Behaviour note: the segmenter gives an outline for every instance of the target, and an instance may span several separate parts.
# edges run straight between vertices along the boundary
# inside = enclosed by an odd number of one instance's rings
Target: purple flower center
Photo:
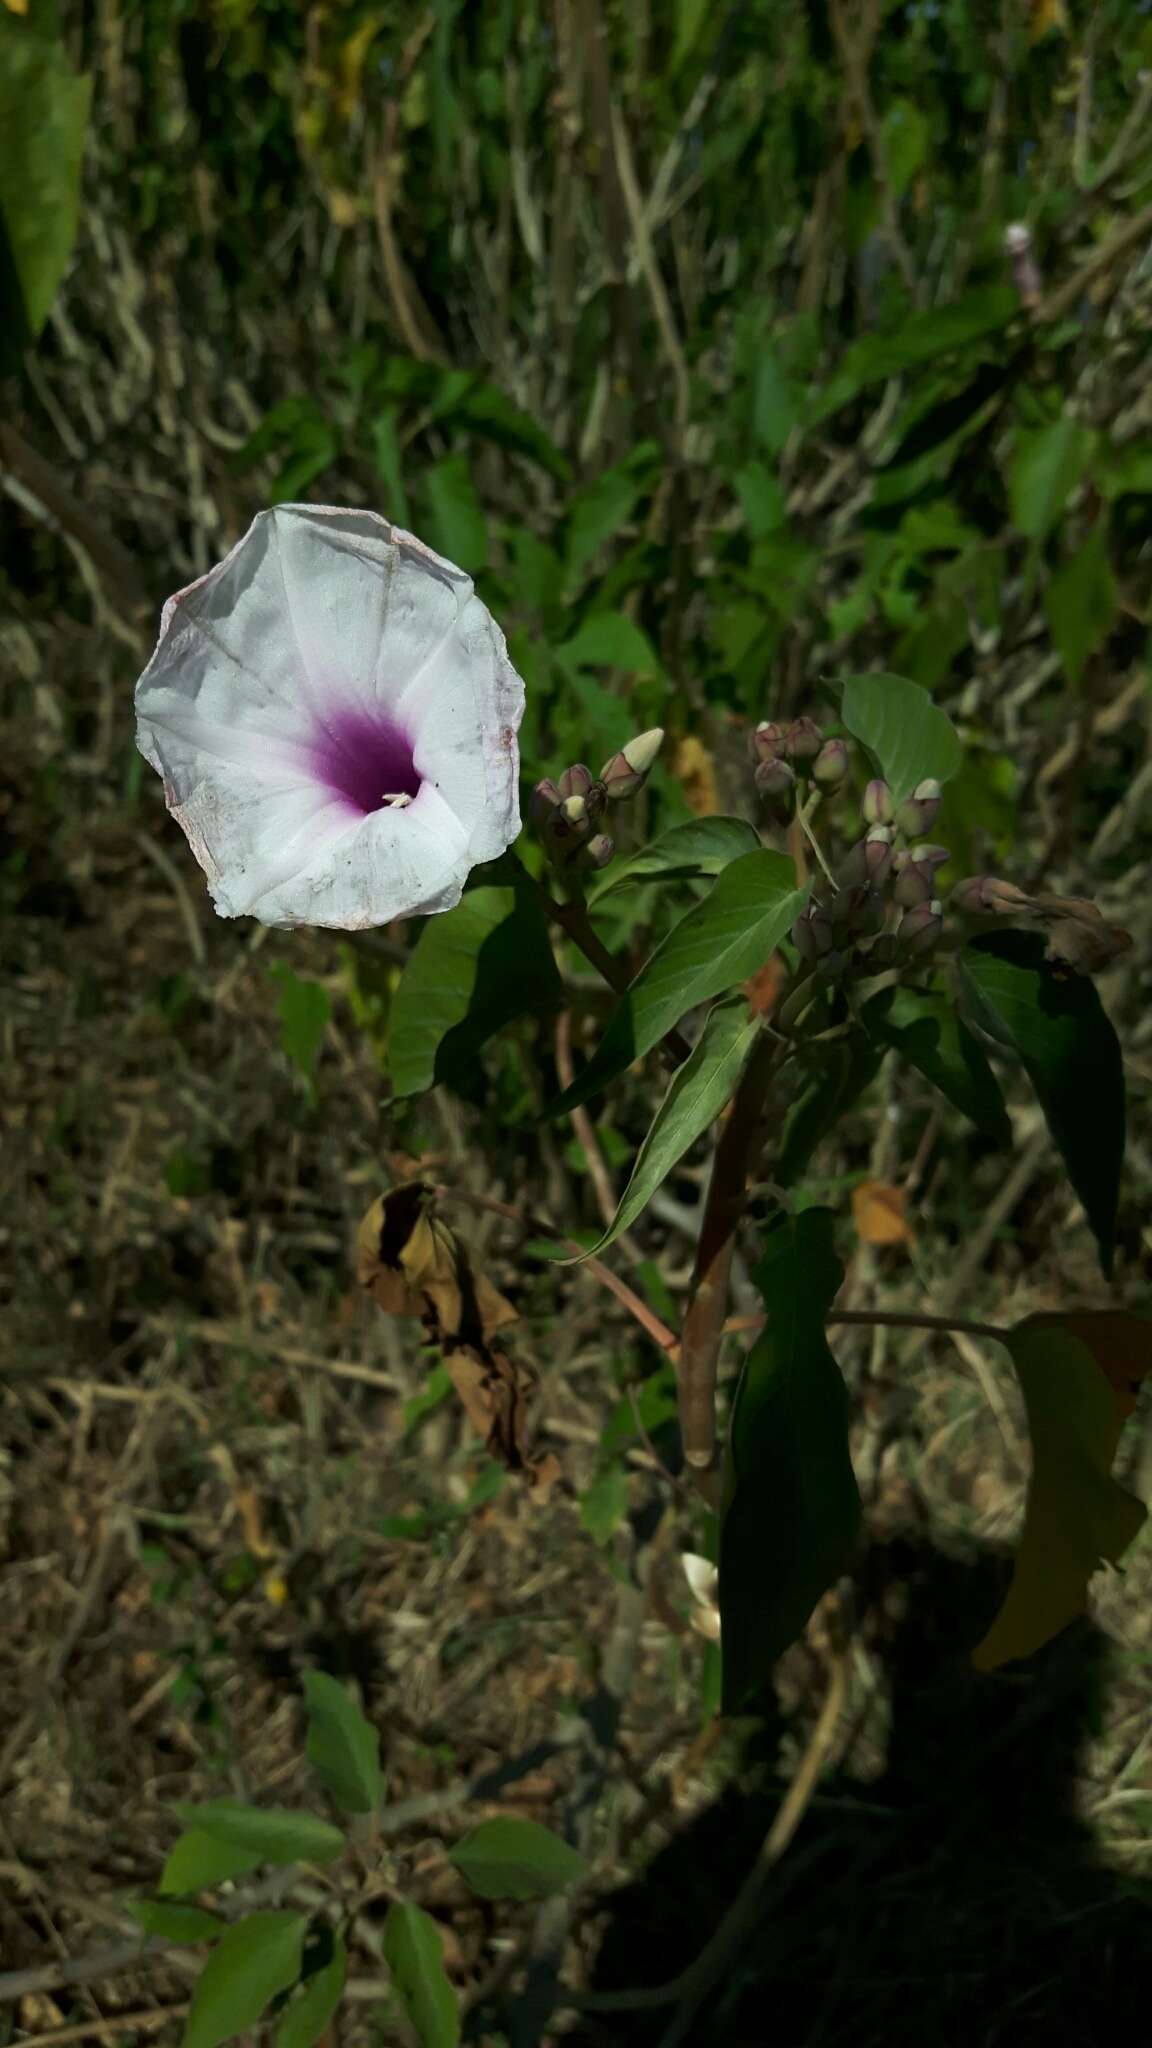
[[[399,795],[414,799],[421,787],[421,777],[416,767],[411,740],[385,711],[351,708],[331,714],[317,732],[312,749],[312,770],[335,795],[364,815],[383,808],[386,798]]]

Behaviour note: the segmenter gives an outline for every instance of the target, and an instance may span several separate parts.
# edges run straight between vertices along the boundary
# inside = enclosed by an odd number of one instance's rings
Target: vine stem
[[[531,878],[546,914],[561,926],[566,935],[615,992],[622,995],[628,991],[633,978],[626,964],[618,960],[599,937],[591,921],[583,895],[560,900],[555,898],[541,881]],[[662,1037],[662,1048],[673,1063],[680,1064],[689,1057],[692,1048],[677,1028],[673,1028]]]

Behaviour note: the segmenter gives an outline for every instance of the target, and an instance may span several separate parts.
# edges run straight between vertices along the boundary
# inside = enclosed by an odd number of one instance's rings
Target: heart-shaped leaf
[[[848,677],[843,686],[842,717],[847,730],[864,745],[881,776],[888,782],[895,804],[903,802],[922,779],[933,778],[942,784],[959,771],[963,757],[960,740],[950,720],[920,685],[897,675],[877,674]]]

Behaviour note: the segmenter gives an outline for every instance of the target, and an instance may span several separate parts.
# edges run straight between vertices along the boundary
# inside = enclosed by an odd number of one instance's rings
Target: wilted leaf
[[[866,748],[881,775],[888,781],[895,802],[899,805],[922,779],[934,778],[943,784],[959,770],[963,757],[960,739],[947,715],[933,704],[927,692],[919,685],[896,675],[876,674],[848,678],[844,683],[842,713],[846,729]]]
[[[834,1219],[827,1209],[809,1209],[781,1219],[769,1233],[756,1278],[768,1310],[764,1331],[746,1359],[736,1393],[730,1429],[729,1468],[721,1530],[719,1581],[724,1712],[739,1712],[751,1705],[768,1680],[776,1660],[802,1630],[820,1598],[848,1564],[859,1523],[860,1501],[849,1454],[847,1393],[825,1335],[824,1322],[843,1277],[833,1244]]]
[[[472,1262],[465,1246],[434,1212],[434,1190],[418,1182],[395,1189],[374,1203],[361,1224],[358,1240],[358,1276],[385,1313],[420,1316],[430,1340],[440,1348],[466,1413],[493,1456],[510,1470],[523,1472],[542,1494],[555,1479],[555,1460],[531,1456],[528,1449],[527,1404],[534,1378],[493,1341],[495,1333],[517,1318],[517,1311]]]
[[[971,1017],[993,1045],[1017,1058],[1024,1066],[1098,1242],[1104,1273],[1111,1270],[1115,1219],[1125,1138],[1125,1089],[1120,1045],[1092,982],[1082,976],[1061,974],[1045,960],[1045,940],[1037,933],[1011,930],[986,934],[970,943],[959,956],[959,970]]]
[[[700,1037],[690,1056],[676,1072],[643,1143],[610,1227],[585,1257],[600,1253],[634,1222],[684,1153],[710,1126],[730,1099],[759,1034],[758,1020],[742,996],[717,1004],[710,1013]]]
[[[852,1192],[852,1213],[857,1232],[863,1242],[875,1246],[884,1246],[911,1243],[912,1233],[907,1220],[905,1195],[901,1189],[880,1181],[870,1180],[859,1184]]]
[[[558,1115],[581,1103],[657,1044],[687,1011],[745,982],[771,955],[803,907],[807,891],[796,889],[793,863],[784,856],[759,848],[725,866],[709,895],[679,922],[646,963],[610,1018],[603,1040],[586,1068],[551,1108]]]
[[[458,2003],[444,1968],[442,1935],[435,1919],[410,1902],[399,1898],[390,1907],[383,1927],[382,1952],[395,1990],[423,2048],[456,2048],[461,2035]]]
[[[1090,1578],[1105,1563],[1116,1564],[1142,1527],[1148,1510],[1110,1477],[1130,1391],[1118,1399],[1114,1377],[1128,1388],[1137,1349],[1144,1373],[1152,1356],[1152,1323],[1136,1318],[1047,1315],[1028,1319],[1005,1336],[1023,1390],[1033,1450],[1024,1528],[1005,1604],[972,1658],[979,1669],[990,1670],[1009,1660],[1030,1655],[1086,1609]],[[1100,1370],[1103,1358],[1112,1359],[1111,1370]]]
[[[183,2048],[214,2048],[254,2025],[272,1999],[293,1985],[299,1976],[307,1921],[303,1914],[287,1911],[253,1912],[226,1932],[207,1961],[197,1983],[183,2036]]]
[[[671,772],[680,785],[689,808],[699,817],[711,816],[717,810],[718,794],[714,765],[711,756],[701,741],[695,735],[687,735],[678,742],[672,762]]]
[[[535,1821],[511,1817],[491,1819],[476,1826],[450,1851],[451,1859],[473,1890],[483,1897],[523,1899],[553,1896],[584,1878],[589,1868],[584,1858],[559,1836]]]

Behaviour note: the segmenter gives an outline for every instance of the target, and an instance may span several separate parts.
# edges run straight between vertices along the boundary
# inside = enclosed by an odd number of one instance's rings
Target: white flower
[[[137,687],[138,745],[163,778],[166,801],[207,875],[216,910],[223,916],[252,915],[267,924],[362,928],[455,906],[471,867],[497,857],[519,833],[517,732],[524,709],[524,686],[508,660],[504,637],[465,574],[374,512],[285,504],[257,516],[247,534],[209,574],[167,600],[158,645]]]

